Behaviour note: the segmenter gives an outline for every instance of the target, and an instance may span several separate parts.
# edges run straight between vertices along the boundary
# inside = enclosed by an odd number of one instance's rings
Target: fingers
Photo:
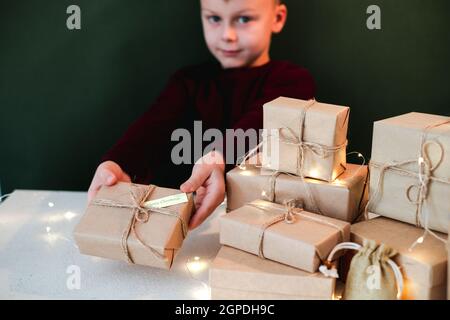
[[[207,165],[201,164],[196,164],[193,169],[191,177],[185,182],[180,186],[181,191],[184,192],[192,192],[196,191],[199,187],[203,185],[206,180],[207,180],[211,173],[211,167]]]
[[[217,207],[217,206],[221,204],[224,199],[225,191],[225,185],[223,175],[220,170],[214,170],[211,175],[207,182],[206,189],[204,196],[200,204],[195,213],[192,217],[189,224],[189,229],[193,229],[199,226]]]
[[[92,200],[99,189],[103,186],[110,186],[115,184],[119,181],[132,182],[127,174],[123,172],[119,165],[111,161],[107,161],[99,165],[94,176],[88,191],[88,203]]]

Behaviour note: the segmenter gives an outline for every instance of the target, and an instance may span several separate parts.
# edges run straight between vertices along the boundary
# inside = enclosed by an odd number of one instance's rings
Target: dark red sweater
[[[131,125],[119,141],[102,157],[101,161],[112,160],[119,164],[124,171],[129,174],[133,182],[147,184],[151,183],[163,186],[176,188],[190,176],[192,164],[173,165],[171,159],[171,148],[179,142],[171,142],[171,132],[177,128],[185,128],[192,132],[194,120],[201,120],[203,131],[215,127],[224,133],[227,128],[246,130],[250,128],[261,129],[263,122],[263,104],[280,96],[298,98],[306,100],[314,97],[315,91],[314,80],[307,70],[286,61],[270,61],[264,65],[250,68],[246,67],[227,69],[222,69],[219,63],[206,63],[181,69],[172,75],[162,93],[145,113]]]

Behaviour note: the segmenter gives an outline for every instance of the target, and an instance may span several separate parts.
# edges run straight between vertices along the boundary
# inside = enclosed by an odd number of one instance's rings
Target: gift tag
[[[147,201],[143,204],[144,207],[149,209],[154,208],[162,208],[179,204],[188,202],[188,198],[186,193],[181,193],[179,194],[173,195],[153,200]]]

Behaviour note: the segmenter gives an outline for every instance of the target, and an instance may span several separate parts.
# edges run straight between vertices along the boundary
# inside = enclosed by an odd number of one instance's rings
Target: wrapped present
[[[304,177],[308,177],[328,181],[332,181],[344,172],[346,161],[347,129],[348,131],[349,108],[317,102],[314,100],[306,101],[290,98],[280,97],[263,105],[264,111],[263,151],[262,166],[268,169],[295,174]]]
[[[432,236],[427,236],[422,243],[419,243],[412,248],[412,244],[416,243],[417,239],[421,238],[424,230],[408,224],[383,217],[378,217],[367,221],[357,223],[351,226],[351,235],[352,241],[361,244],[366,240],[372,240],[378,243],[382,243],[394,249],[398,253],[393,259],[401,268],[404,279],[404,286],[403,299],[419,299],[440,298],[445,297],[446,287],[447,259],[447,254],[445,244],[441,241]],[[443,233],[438,236],[445,237]]]
[[[178,190],[163,188],[152,185],[141,185],[121,182],[109,187],[105,186],[100,189],[95,197],[89,204],[84,215],[74,230],[74,237],[81,253],[83,254],[125,261],[136,264],[158,267],[167,269],[171,267],[175,254],[180,248],[187,233],[187,226],[194,208],[192,194],[184,194]]]
[[[290,204],[286,205],[281,205],[262,200],[255,200],[236,210],[230,212],[220,218],[220,243],[226,245],[243,250],[256,255],[310,272],[316,272],[322,260],[326,258],[335,245],[349,240],[350,224],[346,222],[312,213],[305,211]]]
[[[255,165],[245,164],[245,168],[237,167],[229,171],[226,176],[227,194],[227,210],[229,211],[237,209],[247,203],[257,199],[261,199],[281,204],[290,199],[298,199],[303,201],[304,209],[310,212],[319,213],[326,216],[349,222],[355,221],[366,205],[367,199],[367,190],[366,186],[368,174],[367,166],[348,164],[344,173],[332,183],[308,178],[303,179],[294,175],[268,171]]]
[[[328,299],[332,299],[336,281],[332,278],[328,278],[318,273],[310,273],[278,263],[268,260],[263,260],[254,255],[231,247],[223,246],[219,251],[210,268],[210,279],[211,295],[212,299]]]
[[[448,196],[450,192],[450,118],[434,115],[413,112],[375,122],[373,134],[372,157],[369,169],[371,173],[369,204],[367,210],[384,216],[440,232],[447,233],[449,221],[450,203]]]

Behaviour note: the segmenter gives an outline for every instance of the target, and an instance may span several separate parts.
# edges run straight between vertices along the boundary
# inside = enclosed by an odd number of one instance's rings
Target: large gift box
[[[280,97],[263,105],[264,118],[263,123],[264,128],[263,135],[263,153],[262,166],[268,169],[286,172],[302,176],[328,181],[334,181],[344,170],[346,162],[346,150],[349,113],[350,108],[322,103],[312,100],[307,101],[284,97]]]
[[[236,210],[230,212],[220,218],[220,243],[272,260],[310,272],[316,272],[321,262],[325,260],[336,244],[349,240],[350,232],[350,224],[346,222],[283,205],[277,204],[262,200],[256,200]]]
[[[231,247],[223,246],[219,251],[210,268],[210,276],[211,298],[214,299],[324,299],[332,299],[336,281],[332,278],[326,277],[319,273],[310,273],[278,263],[268,260],[263,260],[254,255]]]
[[[74,230],[74,236],[79,250],[83,254],[125,261],[136,264],[158,267],[167,269],[171,267],[175,254],[182,244],[187,232],[187,226],[194,208],[192,194],[185,194],[177,190],[158,187],[120,182],[113,186],[101,188],[95,197],[89,204],[84,215]]]
[[[424,227],[428,219],[428,228],[437,231],[447,233],[450,214],[450,203],[449,199],[450,187],[450,118],[436,115],[413,112],[375,122],[373,134],[372,157],[370,164],[371,175],[369,211],[383,216]]]
[[[261,199],[281,204],[288,200],[295,199],[303,200],[305,210],[316,213],[320,213],[326,216],[349,222],[354,222],[365,206],[368,194],[366,186],[368,174],[367,166],[347,164],[345,172],[333,182],[327,182],[309,178],[303,179],[293,175],[274,172],[259,168],[257,165],[245,164],[245,169],[237,167],[229,171],[226,176],[227,192],[227,211],[235,210],[256,199]]]
[[[397,251],[398,253],[393,259],[400,267],[404,277],[405,286],[402,299],[416,299],[420,300],[431,299],[445,299],[446,293],[447,254],[445,244],[441,241],[429,235],[424,239],[423,243],[418,243],[412,247],[416,240],[423,236],[423,229],[398,221],[383,217],[379,217],[362,222],[351,225],[351,237],[354,242],[362,244],[364,239],[373,240],[379,243],[383,243]],[[447,237],[443,234],[437,234],[442,237]]]

